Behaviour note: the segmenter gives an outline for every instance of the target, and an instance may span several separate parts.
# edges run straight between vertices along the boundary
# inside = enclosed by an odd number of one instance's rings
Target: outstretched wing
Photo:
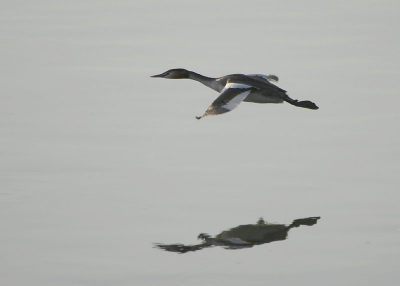
[[[234,83],[228,83],[225,87],[221,92],[220,96],[211,104],[203,116],[195,118],[199,119],[205,116],[211,115],[215,115],[225,113],[230,111],[236,108],[249,94],[253,88],[249,85]]]
[[[246,76],[248,76],[255,79],[265,82],[269,83],[269,82],[273,81],[274,82],[278,82],[279,80],[278,76],[271,74],[272,75],[256,74],[250,74]]]

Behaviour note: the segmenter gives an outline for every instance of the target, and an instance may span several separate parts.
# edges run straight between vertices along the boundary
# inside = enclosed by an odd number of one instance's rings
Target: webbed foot
[[[300,101],[295,104],[296,106],[306,108],[316,110],[320,108],[314,103],[310,101]]]

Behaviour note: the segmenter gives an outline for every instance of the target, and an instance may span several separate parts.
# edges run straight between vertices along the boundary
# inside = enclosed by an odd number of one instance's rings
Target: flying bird
[[[279,80],[276,75],[250,74],[233,74],[215,78],[207,77],[194,72],[179,68],[180,69],[172,69],[160,74],[151,76],[154,78],[179,79],[189,79],[197,81],[220,93],[216,100],[209,106],[204,115],[195,118],[200,119],[206,116],[221,114],[228,112],[236,108],[242,101],[258,103],[282,103],[285,101],[294,106],[316,110],[319,107],[314,103],[310,101],[300,101],[291,98],[287,95],[286,91],[271,83]]]

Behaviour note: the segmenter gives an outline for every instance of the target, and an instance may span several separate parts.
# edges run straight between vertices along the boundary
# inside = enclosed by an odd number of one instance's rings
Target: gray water
[[[192,1],[3,1],[0,10],[0,133],[0,285],[398,285],[400,256],[399,160],[400,78],[400,3],[396,1]],[[313,101],[321,108],[317,111],[297,108],[287,104],[261,104],[243,103],[231,113],[195,120],[219,94],[193,81],[156,79],[148,77],[179,66],[213,77],[234,73],[278,74],[279,84],[293,98]],[[241,225],[254,224],[262,216],[267,222],[288,225],[295,219],[321,216],[317,224],[289,230],[288,239],[236,250],[213,247],[180,255],[154,248],[155,243],[197,245],[200,232],[212,236]]]

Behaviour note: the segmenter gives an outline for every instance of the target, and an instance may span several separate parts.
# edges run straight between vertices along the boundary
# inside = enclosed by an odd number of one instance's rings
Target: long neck
[[[216,78],[212,78],[204,76],[200,74],[190,71],[189,72],[189,79],[197,81],[216,91],[220,92],[223,88],[223,86],[218,82]]]

